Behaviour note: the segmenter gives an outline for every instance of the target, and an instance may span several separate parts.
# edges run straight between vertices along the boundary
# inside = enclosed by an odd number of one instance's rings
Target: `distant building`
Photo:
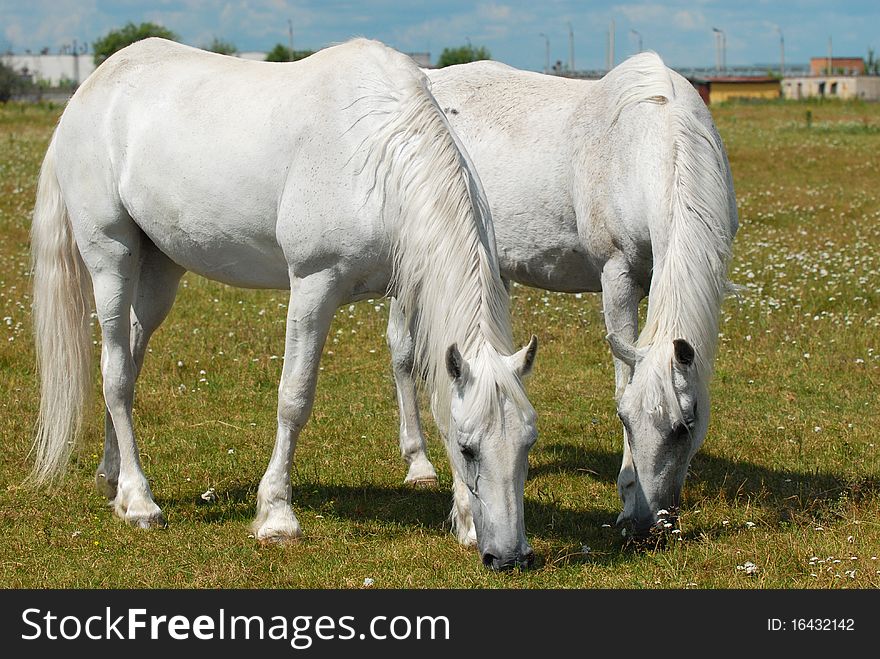
[[[880,100],[880,77],[866,74],[866,67],[864,59],[857,57],[813,57],[810,61],[809,74],[791,75],[784,78],[782,84],[782,91],[784,99],[795,100],[813,98],[827,98]]]
[[[707,105],[737,99],[779,99],[781,94],[780,82],[777,78],[766,76],[718,76],[714,77],[694,78],[689,79]]]
[[[786,77],[782,83],[783,98],[791,100],[798,100],[808,98],[836,98],[847,99],[880,100],[880,76],[850,75],[817,75],[800,77]]]
[[[5,55],[2,59],[5,64],[37,84],[41,83],[51,87],[56,87],[66,84],[76,86],[83,82],[95,68],[92,54],[60,54],[56,55],[46,54],[26,54],[24,55]]]
[[[810,75],[814,76],[823,75],[839,74],[851,76],[865,75],[865,62],[863,58],[859,57],[813,57],[810,61]]]

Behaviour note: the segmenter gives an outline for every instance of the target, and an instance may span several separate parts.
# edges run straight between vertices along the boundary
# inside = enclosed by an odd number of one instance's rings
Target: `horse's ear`
[[[462,385],[468,378],[469,372],[469,368],[467,363],[461,355],[456,344],[452,344],[447,350],[446,355],[446,363],[447,371],[451,379],[457,384]]]
[[[524,378],[531,374],[534,363],[538,346],[538,341],[536,336],[532,335],[528,344],[518,352],[506,358],[511,368],[517,373],[520,378]]]
[[[636,363],[641,360],[643,356],[642,352],[632,344],[626,341],[614,332],[610,332],[606,337],[611,349],[613,355],[618,359],[622,361],[631,367],[635,367]]]
[[[673,341],[674,349],[674,357],[677,364],[684,367],[687,367],[693,364],[695,357],[695,350],[687,340],[683,339],[676,339]]]

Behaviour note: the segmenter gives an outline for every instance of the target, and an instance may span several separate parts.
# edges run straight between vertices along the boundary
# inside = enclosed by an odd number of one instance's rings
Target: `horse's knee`
[[[414,364],[414,348],[412,339],[409,333],[389,324],[386,336],[386,341],[389,348],[393,367],[395,371],[408,373],[412,371]]]

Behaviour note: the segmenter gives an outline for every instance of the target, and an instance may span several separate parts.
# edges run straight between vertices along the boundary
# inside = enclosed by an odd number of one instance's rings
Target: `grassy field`
[[[451,502],[449,465],[430,422],[430,455],[441,474],[440,490],[412,490],[402,485],[405,470],[397,450],[397,410],[384,334],[388,303],[376,299],[339,309],[326,347],[313,415],[299,441],[293,474],[294,506],[306,536],[293,547],[261,547],[249,535],[258,483],[271,452],[286,300],[285,292],[236,290],[187,274],[173,312],[154,338],[138,391],[135,417],[145,469],[170,527],[153,533],[128,527],[114,518],[92,483],[102,445],[103,422],[97,366],[85,447],[70,466],[68,479],[50,495],[22,489],[38,396],[31,332],[28,237],[36,174],[59,109],[14,105],[0,108],[0,587],[362,588],[367,577],[380,588],[880,588],[880,508],[877,392],[880,358],[880,105],[829,103],[729,104],[712,108],[732,162],[741,218],[731,275],[746,293],[725,303],[708,438],[693,462],[685,488],[680,533],[665,549],[629,551],[613,525],[619,509],[615,486],[622,437],[613,402],[613,370],[596,295],[562,295],[514,286],[512,311],[518,344],[534,332],[542,342],[529,395],[539,415],[539,432],[525,493],[527,531],[540,560],[533,571],[496,574],[483,569],[475,552],[459,548],[445,523]],[[217,494],[212,504],[199,497],[211,487]]]

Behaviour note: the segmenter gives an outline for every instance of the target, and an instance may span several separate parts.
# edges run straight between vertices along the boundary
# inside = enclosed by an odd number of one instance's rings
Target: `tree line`
[[[120,49],[137,41],[154,36],[176,41],[180,40],[179,36],[171,30],[163,26],[148,22],[137,25],[129,21],[123,28],[113,30],[93,43],[93,58],[96,66]],[[489,51],[484,47],[474,47],[470,44],[456,48],[444,48],[437,62],[437,68],[478,60],[492,59]],[[293,50],[281,43],[277,43],[266,55],[265,61],[279,62],[300,60],[314,53],[314,50]],[[234,43],[215,37],[211,43],[199,46],[204,50],[234,56],[238,51]]]
[[[173,31],[163,26],[150,22],[137,23],[129,22],[122,27],[112,30],[92,43],[93,61],[97,67],[114,53],[131,44],[149,37],[159,37],[180,42],[180,37]],[[33,85],[32,81],[17,72],[5,62],[0,61],[0,102],[6,102],[12,97],[27,93]],[[479,60],[491,59],[491,53],[483,46],[474,47],[469,43],[465,46],[445,48],[440,55],[436,64],[437,68]],[[281,43],[277,43],[266,55],[265,61],[282,62],[299,60],[313,54],[314,50],[293,50]],[[205,50],[227,55],[236,55],[239,51],[233,42],[215,36],[210,43],[198,46]]]

